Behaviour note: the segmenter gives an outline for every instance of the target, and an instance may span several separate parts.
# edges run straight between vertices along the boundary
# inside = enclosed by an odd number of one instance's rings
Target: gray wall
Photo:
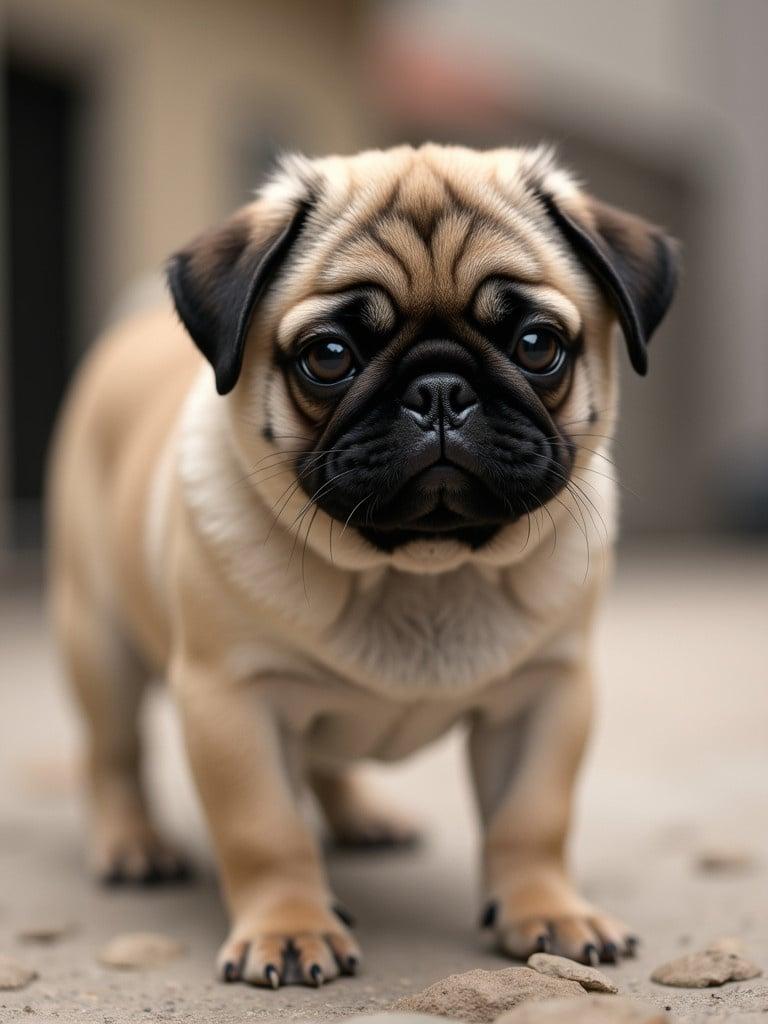
[[[476,112],[456,126],[435,110],[436,135],[447,138],[461,131],[476,142],[492,145],[554,137],[562,154],[599,195],[666,224],[685,244],[685,275],[673,314],[652,347],[650,377],[642,382],[624,375],[624,417],[617,454],[626,481],[641,497],[624,496],[628,531],[697,532],[744,524],[748,519],[768,530],[768,312],[766,296],[768,261],[768,61],[768,5],[762,0],[646,0],[634,4],[603,0],[406,0],[378,5],[382,29],[406,48],[420,45],[424,62],[462,71],[472,92],[497,97],[497,114]]]

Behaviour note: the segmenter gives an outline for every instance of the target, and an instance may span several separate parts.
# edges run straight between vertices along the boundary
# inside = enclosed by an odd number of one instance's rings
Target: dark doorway
[[[41,539],[41,503],[46,453],[54,418],[68,377],[72,352],[72,304],[74,255],[73,210],[73,167],[77,94],[73,82],[11,58],[4,71],[6,173],[7,177],[8,271],[7,292],[9,309],[8,368],[8,405],[10,449],[11,542],[17,547],[37,546]]]

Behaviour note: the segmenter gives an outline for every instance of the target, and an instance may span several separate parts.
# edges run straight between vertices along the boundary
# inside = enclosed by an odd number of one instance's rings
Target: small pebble
[[[699,988],[718,986],[730,981],[748,980],[760,976],[763,970],[746,957],[743,945],[738,939],[724,938],[711,944],[703,950],[685,955],[657,967],[651,975],[651,980],[661,984],[678,987]]]
[[[582,986],[585,990],[609,994],[614,994],[618,992],[617,986],[612,983],[605,974],[590,966],[586,966],[564,957],[543,953],[535,953],[527,961],[529,967],[543,974],[576,982]]]
[[[184,947],[174,939],[158,933],[144,933],[138,932],[119,935],[110,940],[98,953],[98,960],[107,966],[124,969],[139,969],[160,966],[179,958],[184,952]]]
[[[0,954],[0,990],[15,990],[23,988],[38,976],[36,971],[13,959],[4,955]]]

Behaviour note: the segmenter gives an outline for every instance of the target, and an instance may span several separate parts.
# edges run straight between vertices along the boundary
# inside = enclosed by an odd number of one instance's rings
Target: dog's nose
[[[412,414],[420,426],[426,430],[435,429],[441,422],[450,427],[458,427],[464,422],[472,409],[477,405],[477,396],[465,378],[457,374],[447,373],[433,373],[420,376],[411,381],[401,398],[401,405]]]

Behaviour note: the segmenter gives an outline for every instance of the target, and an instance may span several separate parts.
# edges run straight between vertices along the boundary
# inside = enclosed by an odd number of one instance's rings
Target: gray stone
[[[684,955],[656,968],[651,975],[651,980],[660,984],[677,987],[698,988],[718,986],[730,981],[748,980],[759,976],[763,973],[761,968],[746,957],[743,946],[738,939],[724,938],[713,943],[704,950]]]
[[[595,968],[581,964],[564,957],[543,953],[535,953],[527,961],[529,967],[543,974],[577,982],[586,990],[595,992],[613,994],[618,992],[617,986],[612,983],[607,976]]]
[[[583,988],[575,982],[546,976],[527,967],[514,967],[493,971],[479,969],[450,976],[432,985],[415,995],[398,1000],[393,1006],[392,1010],[426,1013],[474,1024],[486,1024],[494,1021],[503,1013],[527,1001],[574,997],[586,998]]]

